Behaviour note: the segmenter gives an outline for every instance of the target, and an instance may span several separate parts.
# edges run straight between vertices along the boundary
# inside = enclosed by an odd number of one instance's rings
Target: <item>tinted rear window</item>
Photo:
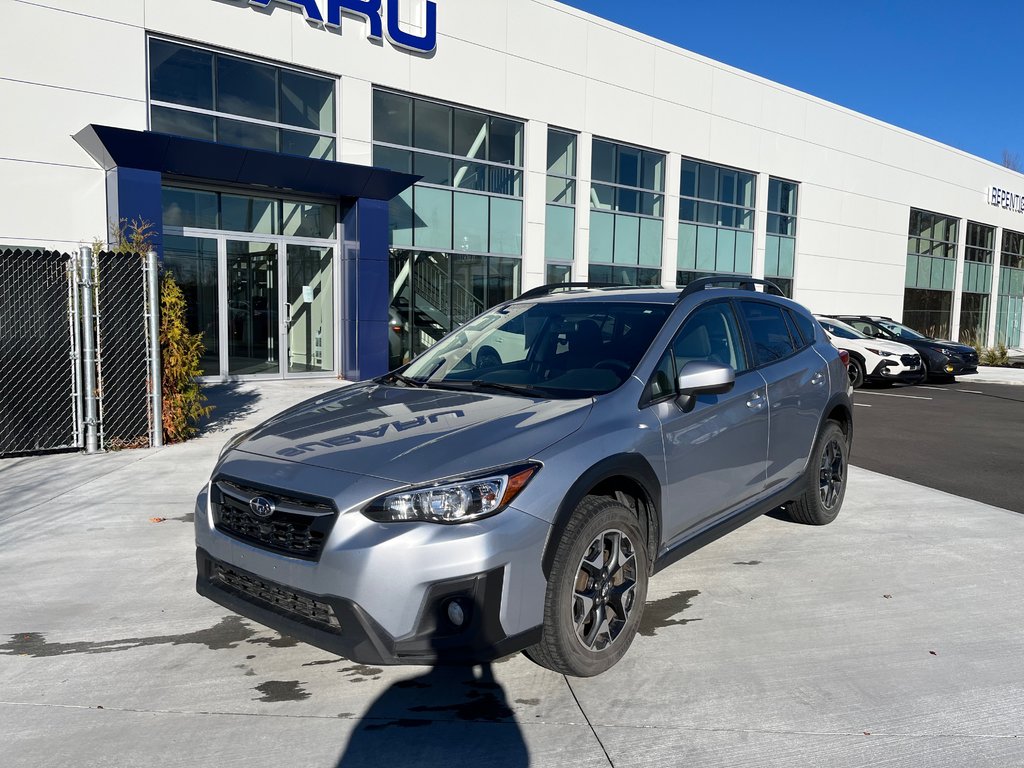
[[[797,347],[792,338],[781,307],[761,302],[741,301],[740,306],[750,332],[750,339],[757,365],[764,365],[787,357],[796,351]]]

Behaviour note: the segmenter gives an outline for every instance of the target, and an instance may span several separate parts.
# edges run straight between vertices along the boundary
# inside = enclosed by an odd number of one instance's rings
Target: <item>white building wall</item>
[[[0,243],[68,247],[100,234],[105,225],[103,174],[69,137],[90,122],[144,130],[146,126],[146,32],[165,35],[339,76],[339,160],[369,164],[372,154],[372,86],[378,85],[528,120],[532,144],[540,126],[548,125],[759,173],[758,208],[763,208],[767,175],[800,181],[796,297],[815,311],[902,313],[909,209],[915,207],[1019,231],[1024,230],[1024,215],[989,206],[985,193],[991,184],[1024,193],[1024,176],[941,144],[686,51],[549,0],[438,0],[438,48],[432,56],[419,56],[367,38],[365,21],[345,16],[340,30],[324,30],[307,22],[299,8],[282,3],[260,10],[241,0],[0,0],[0,49],[4,50],[0,99],[18,119],[4,121],[0,136]],[[543,234],[536,175],[527,183],[524,288],[543,280]],[[577,275],[585,275],[589,217],[577,216]],[[676,221],[666,219],[664,263],[673,265]],[[528,174],[538,174],[540,155],[527,147]],[[764,228],[759,225],[754,252],[763,264]],[[422,18],[423,0],[410,0],[409,19]],[[580,162],[580,192],[585,191],[590,165]]]

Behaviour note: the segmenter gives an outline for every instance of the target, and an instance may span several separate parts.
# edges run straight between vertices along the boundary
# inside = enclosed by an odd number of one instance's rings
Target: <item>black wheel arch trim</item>
[[[661,483],[654,469],[644,457],[635,453],[622,453],[606,457],[586,470],[572,485],[564,496],[554,517],[542,557],[542,569],[546,578],[550,578],[556,551],[573,513],[581,501],[605,481],[618,477],[627,478],[638,486],[646,497],[641,501],[647,506],[647,510],[637,510],[641,529],[646,541],[649,564],[655,562],[660,544],[661,516]]]

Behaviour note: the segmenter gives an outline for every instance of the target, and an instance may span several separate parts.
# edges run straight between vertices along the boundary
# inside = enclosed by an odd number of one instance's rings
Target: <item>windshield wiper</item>
[[[408,386],[420,388],[426,386],[426,382],[411,378],[398,373],[393,372],[387,375],[394,380],[399,381]]]
[[[526,385],[520,385],[482,380],[475,380],[471,382],[472,386],[481,388],[486,387],[507,391],[517,394],[525,394],[545,398],[550,398],[550,393],[540,389]]]

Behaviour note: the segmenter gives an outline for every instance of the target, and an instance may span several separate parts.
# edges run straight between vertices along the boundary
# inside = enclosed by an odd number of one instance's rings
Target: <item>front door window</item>
[[[287,263],[286,301],[287,351],[288,373],[330,372],[334,370],[334,291],[333,248],[288,244],[286,253]]]

